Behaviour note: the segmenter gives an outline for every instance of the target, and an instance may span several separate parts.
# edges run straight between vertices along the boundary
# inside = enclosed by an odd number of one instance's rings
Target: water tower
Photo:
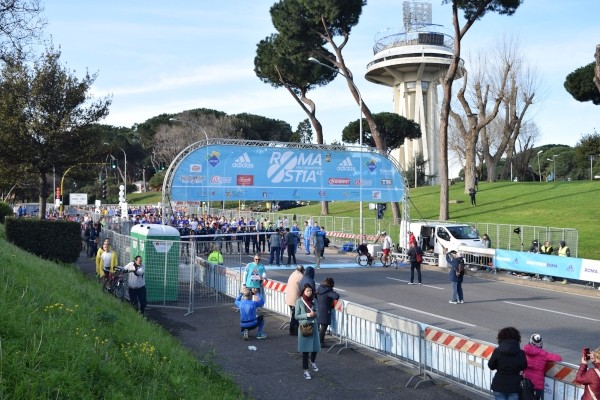
[[[387,30],[377,34],[374,47],[374,58],[368,65],[365,77],[368,81],[391,87],[393,92],[393,111],[420,124],[422,135],[420,139],[406,141],[402,147],[393,150],[391,154],[405,171],[413,166],[416,153],[422,153],[426,162],[424,174],[432,176],[432,183],[439,183],[441,167],[441,156],[439,132],[439,122],[440,114],[438,102],[438,86],[446,73],[453,57],[453,38],[440,32],[440,25],[432,25],[432,3],[405,1],[403,5],[403,18],[404,32],[397,33]],[[465,72],[462,59],[455,78],[461,78]]]

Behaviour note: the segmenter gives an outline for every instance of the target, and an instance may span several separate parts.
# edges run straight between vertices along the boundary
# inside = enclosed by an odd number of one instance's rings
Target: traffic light
[[[386,204],[378,203],[377,206],[377,218],[379,219],[383,219],[384,217],[384,211],[387,209]]]
[[[111,160],[111,169],[116,169],[117,167],[117,165],[116,160],[112,159]]]
[[[161,161],[160,164],[160,170],[162,171],[166,170],[166,163],[163,161]]]
[[[107,197],[107,185],[106,180],[102,180],[102,198],[106,199]]]

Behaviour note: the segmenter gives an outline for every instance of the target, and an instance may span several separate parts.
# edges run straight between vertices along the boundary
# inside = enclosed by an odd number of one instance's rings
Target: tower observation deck
[[[368,81],[391,87],[393,92],[393,112],[412,120],[420,124],[422,135],[420,139],[408,140],[399,148],[393,150],[391,154],[405,171],[413,166],[417,154],[421,153],[425,161],[425,174],[431,177],[431,183],[438,183],[441,169],[440,160],[440,146],[439,123],[440,113],[438,101],[438,86],[448,69],[453,57],[453,38],[439,31],[441,26],[431,24],[431,3],[415,2],[404,2],[404,30],[397,33],[388,30],[381,32],[375,37],[374,58],[368,65],[365,77]],[[455,78],[461,78],[465,72],[462,59]]]

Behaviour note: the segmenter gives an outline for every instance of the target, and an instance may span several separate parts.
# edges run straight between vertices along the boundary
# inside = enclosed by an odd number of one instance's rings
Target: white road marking
[[[431,285],[422,284],[421,286],[425,286],[427,287],[436,289],[440,290],[444,290],[444,288]],[[394,278],[390,277],[386,277],[386,279],[394,280],[400,282],[407,283],[410,281]]]
[[[441,316],[436,314],[425,312],[424,311],[408,307],[403,306],[393,303],[388,303],[389,305],[400,308],[431,316],[449,321],[460,324],[472,327],[475,327],[476,325],[457,320]],[[456,305],[459,307],[463,307],[463,305]]]
[[[517,303],[507,301],[503,301],[504,303],[527,308],[548,312],[571,317],[576,318],[583,319],[596,322],[600,322],[600,320],[592,318],[571,314],[557,311],[553,310],[536,307]]]

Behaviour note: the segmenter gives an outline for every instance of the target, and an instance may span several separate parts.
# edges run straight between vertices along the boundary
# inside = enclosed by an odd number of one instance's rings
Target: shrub
[[[13,215],[13,211],[11,207],[6,203],[4,202],[0,202],[0,223],[4,224],[5,217]]]

